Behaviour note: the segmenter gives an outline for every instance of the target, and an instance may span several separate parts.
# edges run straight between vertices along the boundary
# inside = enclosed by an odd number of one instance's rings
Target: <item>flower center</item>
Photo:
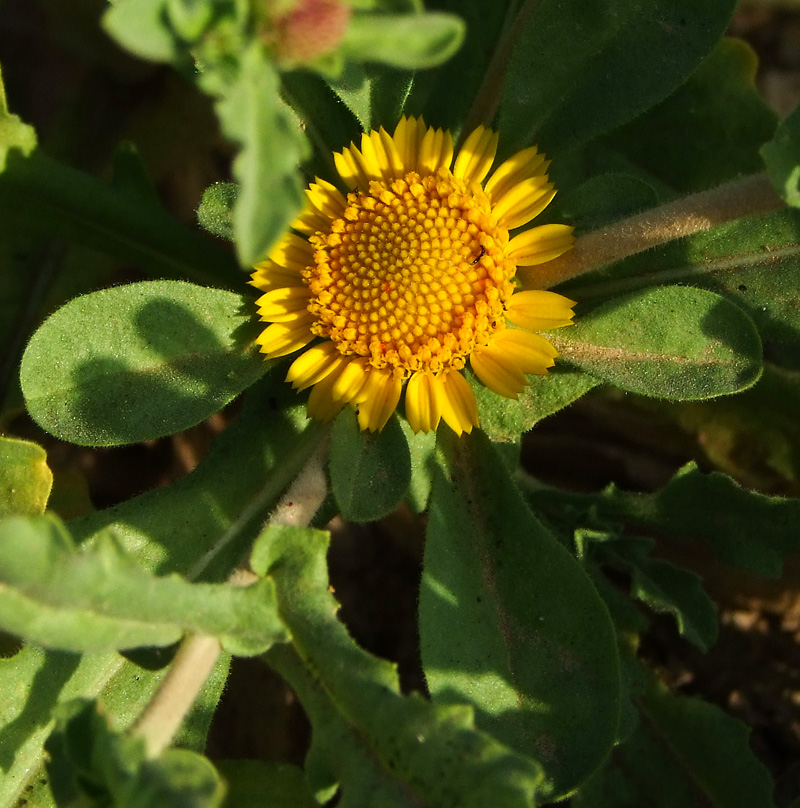
[[[401,379],[426,367],[435,373],[447,368],[461,369],[473,349],[486,345],[492,332],[505,327],[504,304],[513,291],[514,262],[507,257],[508,233],[492,215],[490,199],[476,183],[470,187],[443,168],[438,174],[421,177],[414,171],[391,183],[371,181],[369,194],[350,193],[344,215],[331,223],[330,231],[311,236],[315,264],[303,273],[313,296],[307,309],[317,317],[311,332],[331,339],[343,355],[362,355],[375,368],[390,367]]]

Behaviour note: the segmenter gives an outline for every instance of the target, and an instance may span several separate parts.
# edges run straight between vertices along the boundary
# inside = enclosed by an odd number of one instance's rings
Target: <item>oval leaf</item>
[[[741,309],[716,294],[695,288],[674,286],[648,289],[604,304],[583,317],[578,313],[576,325],[549,338],[562,354],[562,359],[600,379],[629,391],[653,397],[677,400],[700,400],[733,393],[746,389],[756,382],[761,372],[761,342],[753,323]]]
[[[193,426],[219,410],[264,373],[268,364],[258,356],[252,341],[257,329],[252,317],[242,313],[243,297],[232,293],[173,281],[153,281],[112,288],[74,299],[52,315],[33,336],[23,357],[20,379],[29,412],[41,427],[62,439],[83,445],[119,445],[165,436]]]
[[[542,795],[553,801],[573,791],[603,760],[614,742],[619,714],[619,673],[615,634],[606,608],[581,566],[529,511],[504,465],[485,436],[477,432],[467,439],[451,439],[439,458],[440,466],[434,479],[419,609],[422,659],[433,700],[475,705],[477,726],[520,753],[536,759],[545,770],[546,782]]]
[[[353,410],[347,407],[337,419],[331,434],[330,471],[332,489],[343,518],[352,521],[369,521],[378,519],[390,513],[399,506],[409,489],[411,478],[411,462],[408,444],[396,416],[392,417],[382,431],[374,433],[360,430]]]

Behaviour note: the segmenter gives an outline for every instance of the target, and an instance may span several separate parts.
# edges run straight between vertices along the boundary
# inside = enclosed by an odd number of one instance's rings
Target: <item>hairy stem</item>
[[[206,682],[222,652],[220,641],[215,637],[202,634],[191,634],[183,640],[170,669],[153,698],[145,708],[132,730],[133,735],[144,739],[147,755],[151,758],[157,757],[168,747]],[[313,455],[281,499],[266,524],[271,525],[287,525],[299,527],[308,525],[327,495],[327,483],[323,466],[324,445]],[[229,585],[245,586],[255,582],[256,576],[244,568],[234,572],[229,579]]]
[[[598,229],[578,238],[574,249],[554,260],[531,269],[531,285],[545,289],[670,241],[705,230],[741,218],[764,213],[780,208],[785,204],[772,187],[766,174],[758,174],[734,181],[710,190],[679,199],[664,205]]]

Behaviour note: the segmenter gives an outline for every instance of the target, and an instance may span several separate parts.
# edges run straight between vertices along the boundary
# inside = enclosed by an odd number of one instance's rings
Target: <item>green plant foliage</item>
[[[5,170],[10,152],[18,152],[27,157],[36,148],[37,142],[35,130],[30,126],[24,123],[18,116],[11,114],[8,108],[5,90],[1,71],[0,74],[0,172]]]
[[[795,208],[800,207],[800,152],[798,127],[800,123],[800,110],[796,108],[787,118],[780,123],[773,139],[762,147],[761,154],[774,187],[787,204]]]
[[[330,473],[332,489],[341,513],[347,519],[354,521],[366,521],[378,519],[392,512],[402,501],[408,492],[411,479],[411,459],[407,441],[396,417],[391,418],[385,429],[375,433],[360,430],[353,410],[347,406],[338,417],[331,433]]]
[[[218,636],[227,649],[238,654],[255,655],[287,637],[276,615],[272,585],[260,585],[244,588],[213,584],[189,584],[177,575],[157,578],[121,552],[109,533],[98,538],[90,548],[76,549],[63,525],[54,517],[17,518],[5,520],[0,527],[0,627],[28,640],[53,649],[78,652],[172,645],[187,631]]]
[[[616,538],[611,541],[599,543],[592,548],[591,557],[600,564],[614,567],[631,575],[631,596],[641,601],[656,612],[667,612],[675,617],[680,634],[705,652],[716,640],[718,631],[717,616],[713,603],[703,589],[700,576],[662,560],[650,557],[649,553],[656,544],[653,540],[641,538]]]
[[[494,394],[472,376],[469,377],[478,403],[481,428],[491,440],[499,442],[515,441],[521,433],[530,429],[542,419],[557,412],[570,404],[598,385],[599,381],[586,373],[558,366],[547,376],[528,376],[528,385],[515,400],[502,398]]]
[[[238,193],[238,187],[233,183],[217,183],[208,187],[204,193],[197,214],[199,224],[212,234],[228,240],[234,240],[232,213]]]
[[[568,795],[602,762],[614,741],[619,713],[619,670],[614,635],[606,608],[578,563],[531,513],[486,437],[476,433],[467,441],[446,443],[439,458],[432,495],[420,603],[420,627],[423,664],[433,699],[447,703],[469,702],[475,706],[478,726],[521,753],[540,761],[547,777],[541,793],[550,800]]]
[[[574,326],[551,337],[564,360],[600,379],[632,392],[675,400],[704,399],[738,392],[753,385],[761,374],[761,342],[753,324],[740,309],[718,295],[694,288],[671,286],[644,290],[608,302],[579,318]]]
[[[317,798],[328,799],[338,785],[341,790],[341,808],[369,805],[406,808],[421,804],[436,808],[456,805],[466,808],[481,808],[489,803],[500,808],[530,807],[541,773],[536,765],[474,728],[472,709],[464,705],[431,704],[416,695],[401,697],[395,667],[362,651],[335,617],[338,606],[330,593],[325,558],[329,539],[324,532],[272,527],[257,540],[250,563],[255,572],[275,580],[280,614],[292,634],[292,646],[274,646],[265,658],[289,681],[309,714],[315,734],[307,763],[307,775]]]
[[[31,340],[23,358],[20,380],[29,410],[42,427],[61,438],[84,445],[117,445],[155,438],[188,428],[214,413],[261,376],[267,365],[257,354],[252,342],[256,332],[241,295],[176,282],[154,281],[107,289],[72,301],[50,317]]]
[[[714,706],[695,699],[674,696],[640,670],[640,676],[647,681],[645,692],[634,699],[640,715],[639,727],[626,742],[616,749],[610,762],[587,783],[572,800],[576,808],[639,808],[645,801],[656,808],[710,804],[724,808],[737,808],[743,805],[754,808],[772,808],[772,784],[766,768],[756,760],[749,748],[747,728]]]
[[[224,808],[301,808],[317,808],[318,804],[314,799],[306,784],[303,770],[293,765],[282,763],[269,763],[253,760],[225,760],[217,763],[216,767],[227,783],[227,792],[223,804]]]
[[[48,741],[47,750],[50,757],[48,768],[52,792],[58,805],[114,805],[120,808],[165,808],[178,805],[188,808],[216,808],[223,803],[224,785],[218,774],[206,758],[187,750],[171,749],[153,761],[146,759],[141,740],[114,733],[93,702],[74,701],[64,705],[59,711],[57,727]]]
[[[415,513],[423,513],[426,507],[430,496],[432,470],[435,462],[434,457],[436,440],[435,433],[413,432],[407,422],[403,418],[400,422],[409,450],[411,467],[411,477],[406,500],[409,505]]]
[[[402,69],[421,69],[433,67],[447,60],[456,52],[463,42],[465,30],[463,22],[454,15],[438,13],[398,15],[392,14],[364,14],[355,14],[348,28],[342,47],[343,56],[355,62],[378,62]]]
[[[763,170],[757,149],[773,136],[778,118],[757,91],[755,85],[757,59],[750,47],[739,40],[722,40],[680,88],[651,110],[603,139],[604,144],[622,152],[637,165],[674,190],[682,193],[703,190],[741,175]]]
[[[509,152],[536,142],[551,156],[577,146],[634,118],[661,100],[683,83],[721,36],[734,10],[735,0],[717,0],[701,4],[688,0],[607,0],[590,4],[572,4],[557,0],[544,0],[515,24],[522,25],[509,66],[501,104],[499,127],[506,139],[503,148]]]
[[[0,437],[0,519],[13,515],[34,515],[43,513],[51,492],[53,476],[47,464],[46,452],[39,446],[31,442],[4,437]]]

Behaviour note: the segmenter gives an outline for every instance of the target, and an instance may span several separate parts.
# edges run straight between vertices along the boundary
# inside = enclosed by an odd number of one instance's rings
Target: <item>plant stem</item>
[[[554,260],[529,269],[530,287],[545,289],[670,241],[684,237],[741,218],[760,214],[781,208],[785,204],[772,187],[766,174],[758,174],[728,183],[707,191],[685,197],[598,229],[578,238],[574,249]]]
[[[168,747],[206,682],[222,652],[221,642],[215,637],[203,634],[191,634],[183,640],[171,667],[154,696],[145,708],[132,730],[132,735],[144,739],[147,756],[154,759]],[[308,525],[318,510],[327,494],[327,483],[323,465],[324,445],[315,452],[279,502],[266,525],[287,525],[299,527]],[[246,568],[235,571],[228,580],[229,585],[245,586],[255,582],[256,576]]]

